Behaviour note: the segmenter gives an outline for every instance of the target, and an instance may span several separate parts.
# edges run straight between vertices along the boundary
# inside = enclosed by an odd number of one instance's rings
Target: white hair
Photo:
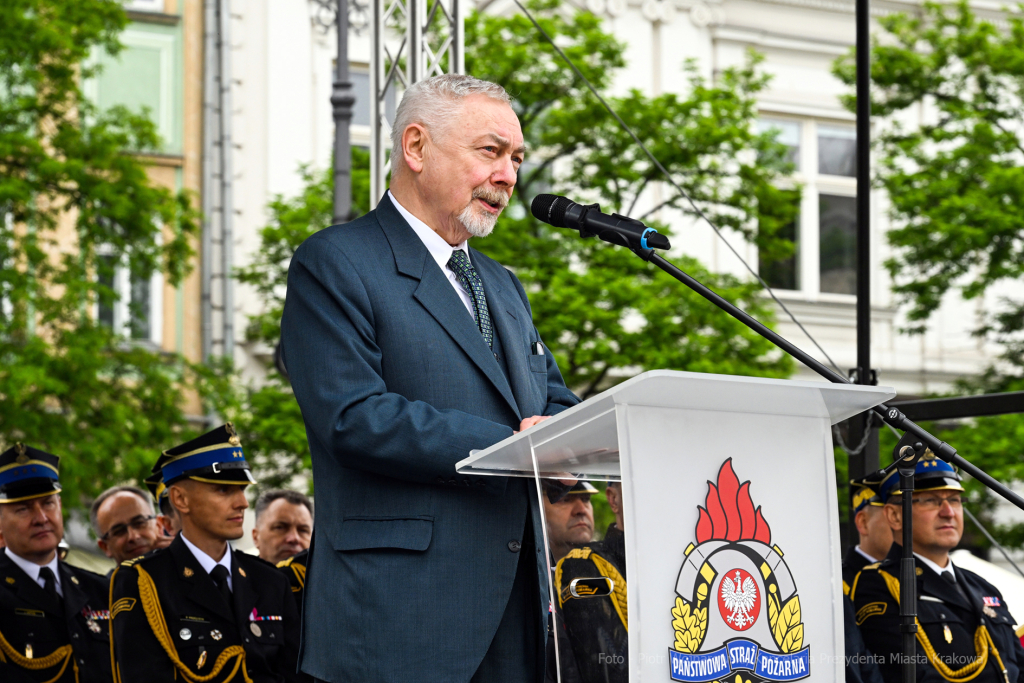
[[[401,140],[405,130],[410,124],[419,123],[435,136],[440,135],[457,114],[464,98],[477,94],[481,94],[506,104],[511,104],[511,98],[502,86],[495,83],[460,74],[445,74],[420,81],[409,87],[404,93],[398,107],[391,133],[392,150],[400,150]]]

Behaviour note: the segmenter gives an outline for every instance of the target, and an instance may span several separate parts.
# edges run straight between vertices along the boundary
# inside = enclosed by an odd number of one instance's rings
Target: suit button
[[[516,553],[520,551],[521,545],[520,541],[516,540],[512,540],[507,543],[510,552]]]

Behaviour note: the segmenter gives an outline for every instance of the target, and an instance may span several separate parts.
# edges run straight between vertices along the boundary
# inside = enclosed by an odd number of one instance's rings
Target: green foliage
[[[1007,12],[1004,27],[977,18],[966,1],[953,4],[926,2],[915,15],[891,14],[878,20],[886,35],[875,38],[872,50],[872,110],[880,127],[876,140],[878,167],[875,183],[887,191],[893,228],[887,235],[896,253],[886,264],[895,281],[894,291],[908,308],[909,332],[921,333],[947,293],[955,291],[972,300],[1004,282],[1019,281],[1024,271],[1024,132],[1020,127],[1020,97],[1024,89],[1024,20]],[[1003,482],[1024,480],[1020,446],[1024,430],[1023,415],[1007,415],[950,423],[928,424],[923,426],[954,446],[964,457]],[[1005,300],[975,332],[1002,346],[1002,365],[958,386],[956,394],[1024,390],[1024,301]],[[967,481],[971,510],[998,538],[1015,548],[1024,545],[1024,524],[992,528],[996,498],[975,481]],[[835,63],[835,74],[852,87],[856,78],[853,53]],[[897,439],[889,430],[881,430],[881,461],[888,464]],[[986,548],[989,542],[967,522],[964,545]],[[844,102],[852,110],[855,104],[852,95]]]
[[[118,35],[128,23],[120,3],[113,0],[10,0],[0,4],[0,449],[19,440],[61,455],[65,508],[75,508],[113,482],[136,480],[149,469],[156,454],[173,442],[174,434],[187,428],[180,401],[186,371],[179,359],[132,344],[93,320],[94,305],[114,303],[116,292],[100,283],[112,277],[116,262],[128,267],[135,278],[148,278],[158,269],[174,284],[187,273],[197,221],[188,196],[152,186],[135,152],[158,147],[156,128],[148,118],[120,108],[100,113],[82,96],[80,80],[94,73],[82,63],[94,50],[119,51]]]
[[[996,282],[1020,279],[1024,272],[1024,170],[1021,166],[1024,138],[1020,125],[1020,96],[1024,89],[1024,23],[1018,15],[1006,14],[1006,29],[976,17],[965,0],[954,4],[926,3],[918,14],[892,14],[879,20],[886,36],[876,38],[872,51],[873,112],[882,124],[877,139],[878,165],[877,183],[889,194],[894,228],[888,236],[897,253],[886,263],[896,282],[895,291],[908,305],[912,331],[920,332],[947,292],[956,288],[968,299],[980,296]],[[855,72],[852,54],[836,63],[835,73],[848,84],[854,84]],[[905,126],[899,121],[918,118],[921,105],[928,112],[923,125]],[[853,108],[852,96],[845,103]]]

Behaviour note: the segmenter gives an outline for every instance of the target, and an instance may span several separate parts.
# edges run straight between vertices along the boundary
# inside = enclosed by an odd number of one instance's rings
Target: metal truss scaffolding
[[[202,356],[205,363],[217,356],[233,359],[234,344],[233,259],[233,220],[234,216],[232,155],[234,147],[231,120],[232,115],[231,84],[230,0],[204,0],[204,60],[202,197],[204,218],[202,229],[201,260]]]
[[[375,206],[385,188],[390,166],[388,155],[391,131],[398,92],[423,79],[447,73],[465,73],[463,11],[458,0],[371,0],[371,63],[370,67],[371,117],[371,205]]]

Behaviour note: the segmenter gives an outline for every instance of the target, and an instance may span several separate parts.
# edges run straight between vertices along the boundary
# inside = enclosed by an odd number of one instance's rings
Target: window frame
[[[856,301],[856,294],[821,292],[820,216],[819,197],[823,194],[857,198],[857,178],[818,173],[819,160],[818,129],[819,125],[830,127],[853,127],[854,123],[845,119],[816,116],[803,116],[763,109],[759,114],[759,121],[797,123],[800,127],[799,140],[800,148],[794,173],[779,182],[779,187],[802,185],[802,191],[796,229],[796,259],[798,290],[772,288],[777,293],[793,298],[843,303]]]

